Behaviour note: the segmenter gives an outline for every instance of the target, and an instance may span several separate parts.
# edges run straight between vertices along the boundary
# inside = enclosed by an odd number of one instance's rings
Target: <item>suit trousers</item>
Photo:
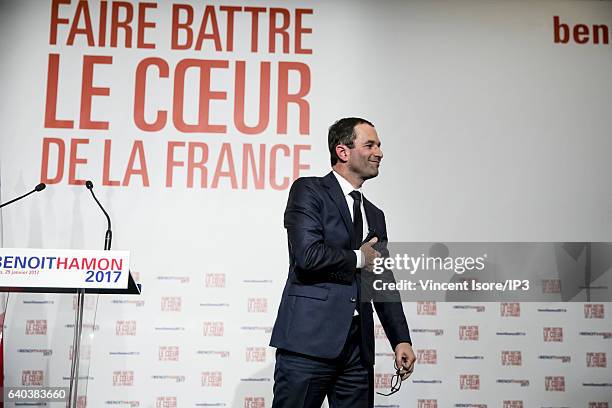
[[[361,338],[359,316],[354,316],[352,322],[346,342],[339,356],[333,359],[326,359],[309,356],[280,349],[276,350],[276,362],[274,376],[274,396],[272,408],[320,408],[326,395],[331,408],[373,408],[374,389],[373,384],[373,367],[362,363],[362,359],[360,354]]]

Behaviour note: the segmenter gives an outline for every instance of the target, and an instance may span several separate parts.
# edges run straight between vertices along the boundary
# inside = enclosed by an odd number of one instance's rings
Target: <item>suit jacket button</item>
[[[353,304],[354,303],[356,302],[356,298],[352,297],[351,296],[350,300]]]

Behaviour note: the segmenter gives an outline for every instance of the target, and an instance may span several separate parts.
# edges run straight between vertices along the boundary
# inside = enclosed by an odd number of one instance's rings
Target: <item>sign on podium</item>
[[[7,248],[0,248],[0,290],[59,293],[83,289],[88,293],[136,294],[140,292],[140,287],[134,283],[129,271],[130,255],[128,251],[78,250],[54,249]]]

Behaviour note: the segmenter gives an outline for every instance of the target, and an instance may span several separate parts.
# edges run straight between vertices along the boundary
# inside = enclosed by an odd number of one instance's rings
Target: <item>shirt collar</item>
[[[344,196],[348,196],[352,191],[356,190],[361,192],[361,188],[356,188],[352,186],[352,184],[341,175],[334,170],[332,170],[332,172],[336,178],[339,184],[344,195]]]

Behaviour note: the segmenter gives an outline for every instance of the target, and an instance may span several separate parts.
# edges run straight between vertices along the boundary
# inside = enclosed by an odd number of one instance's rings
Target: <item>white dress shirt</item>
[[[355,190],[361,192],[361,188],[357,188],[353,187],[351,183],[342,176],[336,172],[332,171],[334,175],[338,181],[347,203],[351,218],[354,222],[353,206],[354,200],[350,195],[351,192]],[[364,207],[363,194],[360,206],[362,215],[363,225],[362,237],[366,239],[369,229],[368,222],[365,213]],[[365,261],[364,261],[362,252],[359,250],[354,250],[357,257],[357,262],[356,267],[361,269],[364,265]]]
[[[360,210],[362,215],[363,225],[362,237],[365,238],[369,230],[367,218],[365,214],[363,196],[361,192],[361,188],[354,188],[351,183],[342,176],[336,172],[332,171],[338,181],[347,203],[352,222],[354,220],[353,207],[354,199],[350,195],[351,192],[355,190],[360,192],[361,196]],[[357,268],[361,268],[364,266],[365,262],[362,252],[358,249],[354,251],[357,257],[356,266]],[[354,316],[360,315],[359,314],[356,307],[354,311]]]

